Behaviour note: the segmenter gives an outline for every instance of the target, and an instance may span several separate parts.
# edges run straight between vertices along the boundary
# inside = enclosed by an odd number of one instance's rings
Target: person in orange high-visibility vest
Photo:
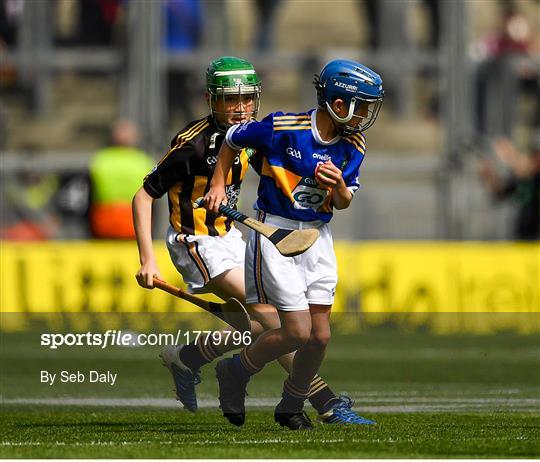
[[[131,199],[139,187],[142,180],[154,164],[153,160],[144,152],[136,148],[138,134],[135,126],[131,121],[123,120],[116,123],[113,128],[112,139],[112,146],[102,149],[95,153],[90,162],[91,201],[90,212],[90,228],[93,237],[99,239],[135,239],[135,234],[131,210]]]

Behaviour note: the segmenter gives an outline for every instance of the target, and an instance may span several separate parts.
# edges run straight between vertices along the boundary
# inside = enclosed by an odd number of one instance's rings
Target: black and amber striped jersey
[[[170,224],[177,232],[188,235],[200,235],[221,236],[226,234],[232,226],[232,220],[201,208],[193,209],[192,202],[207,193],[217,159],[218,152],[224,139],[224,134],[218,130],[211,116],[190,123],[173,138],[170,149],[144,180],[143,186],[147,193],[154,198],[158,198],[168,193]],[[240,187],[248,166],[248,157],[246,150],[242,150],[236,157],[226,183],[226,193],[229,206],[236,208]]]

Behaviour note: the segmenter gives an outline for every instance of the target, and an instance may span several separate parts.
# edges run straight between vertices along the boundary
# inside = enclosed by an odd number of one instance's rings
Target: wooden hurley
[[[287,257],[295,256],[303,253],[313,245],[319,236],[319,231],[316,229],[290,230],[279,228],[263,223],[225,205],[221,204],[219,207],[219,212],[232,219],[243,224],[261,234],[270,240],[281,254]],[[194,209],[203,205],[203,198],[199,198],[193,204]]]
[[[243,305],[235,298],[230,298],[224,303],[210,302],[187,292],[164,281],[154,277],[153,280],[154,287],[156,287],[175,296],[188,301],[211,313],[238,331],[245,332],[251,330],[249,315]]]

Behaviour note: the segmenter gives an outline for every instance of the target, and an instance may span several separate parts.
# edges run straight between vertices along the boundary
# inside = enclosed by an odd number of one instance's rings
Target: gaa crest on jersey
[[[295,209],[312,209],[316,210],[323,205],[324,202],[328,195],[328,190],[319,188],[314,178],[304,177],[296,186],[292,192],[292,196],[294,200],[293,205]]]

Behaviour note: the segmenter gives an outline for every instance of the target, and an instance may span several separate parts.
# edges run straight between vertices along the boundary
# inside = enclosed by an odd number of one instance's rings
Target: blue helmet
[[[359,63],[349,60],[332,60],[325,65],[319,76],[315,76],[314,84],[316,88],[319,107],[325,109],[336,123],[341,135],[347,135],[367,130],[375,121],[381,107],[384,95],[381,77],[369,68]],[[332,108],[332,103],[337,99],[341,99],[350,108],[346,117],[339,117]],[[346,124],[353,118],[359,119],[358,125],[354,126]],[[363,109],[364,115],[354,114],[359,111],[361,106],[367,104],[367,111]]]

